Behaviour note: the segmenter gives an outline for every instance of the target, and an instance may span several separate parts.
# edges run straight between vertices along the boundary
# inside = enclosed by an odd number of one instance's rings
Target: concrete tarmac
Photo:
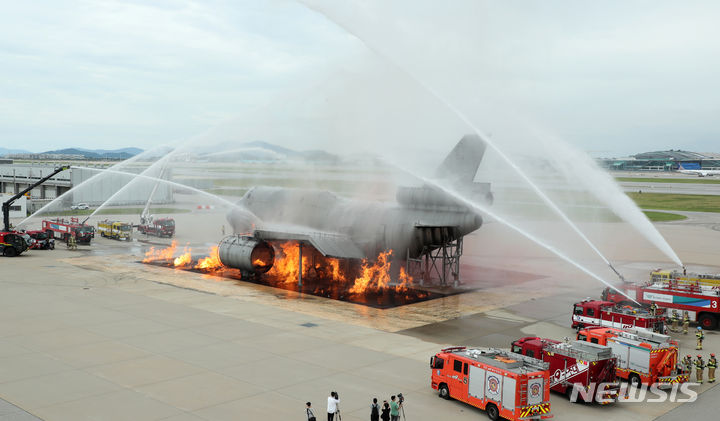
[[[521,336],[572,337],[575,331],[569,327],[571,304],[587,296],[598,297],[602,286],[542,249],[531,245],[498,224],[489,224],[466,239],[463,271],[472,272],[472,267],[506,269],[531,274],[517,283],[497,284],[468,293],[386,310],[293,293],[269,287],[136,263],[149,245],[141,241],[125,242],[97,238],[92,246],[69,251],[60,244],[55,251],[32,251],[18,258],[0,258],[0,399],[0,420],[174,420],[303,419],[305,401],[311,401],[319,420],[324,418],[326,398],[331,390],[338,390],[343,421],[368,420],[372,398],[385,399],[401,391],[406,398],[406,417],[412,420],[476,420],[486,413],[460,402],[441,400],[430,387],[429,357],[446,345],[509,347],[511,341]],[[606,406],[570,404],[565,397],[552,394],[552,412],[557,420],[630,420],[673,419],[712,409],[714,402],[703,394],[694,404],[621,402]],[[605,233],[603,248],[626,276],[645,281],[648,271],[659,266],[672,267],[658,250],[627,231],[621,224],[596,224],[587,230]],[[707,226],[675,223],[657,225],[684,261],[694,269],[717,272],[717,246],[720,233]],[[221,237],[222,211],[208,211],[176,216],[180,246],[187,241],[201,254]],[[720,349],[720,334],[707,332],[704,355]],[[682,354],[696,355],[693,337],[678,335]],[[599,273],[604,267],[595,257],[585,254],[582,261]],[[718,390],[705,383],[698,391]],[[167,240],[148,239],[163,245]]]

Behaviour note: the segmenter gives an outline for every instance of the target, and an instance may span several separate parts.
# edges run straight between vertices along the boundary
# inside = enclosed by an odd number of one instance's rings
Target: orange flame
[[[407,274],[404,267],[401,267],[400,270],[399,276],[400,284],[395,286],[395,290],[398,292],[407,290],[409,286],[412,282],[413,280],[412,276],[411,276]]]
[[[275,245],[276,254],[273,266],[267,274],[277,278],[286,283],[297,282],[299,269],[299,248],[298,243],[286,242],[284,243]],[[310,260],[303,256],[303,275],[305,275],[309,269],[311,264]],[[259,259],[252,263],[257,264]]]
[[[157,250],[152,246],[149,251],[145,253],[145,259],[141,262],[145,263],[154,261],[163,260],[168,261],[173,259],[177,246],[176,240],[173,240],[171,244],[168,248]]]
[[[375,263],[371,265],[370,264],[367,259],[363,259],[361,271],[361,275],[355,279],[353,287],[348,291],[353,294],[359,294],[363,293],[371,286],[378,288],[388,287],[387,286],[391,279],[389,272],[390,268],[390,258],[392,254],[392,249],[379,254]]]
[[[199,269],[208,270],[217,269],[223,267],[223,265],[220,260],[219,255],[219,249],[217,245],[211,248],[210,257],[204,258],[199,260],[198,264],[193,267]]]
[[[175,267],[183,267],[192,263],[192,257],[191,255],[192,249],[187,246],[185,246],[183,250],[183,254],[182,254],[178,257],[174,259],[173,263]]]

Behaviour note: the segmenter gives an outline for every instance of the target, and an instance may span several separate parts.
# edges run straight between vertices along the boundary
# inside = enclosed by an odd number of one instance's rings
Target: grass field
[[[702,178],[646,178],[624,177],[616,177],[616,180],[620,182],[628,182],[669,183],[696,184],[720,184],[720,179],[711,179],[706,177]]]
[[[627,193],[629,197],[633,199],[638,206],[643,209],[653,209],[683,211],[712,212],[720,212],[720,196],[708,195],[693,195],[675,194],[653,193]]]
[[[648,211],[643,211],[648,218],[649,219],[654,222],[660,222],[675,221],[687,219],[687,217],[683,215],[671,213],[664,212]]]

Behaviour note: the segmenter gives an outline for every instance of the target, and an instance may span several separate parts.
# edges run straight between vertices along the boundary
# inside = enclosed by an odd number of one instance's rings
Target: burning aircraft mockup
[[[246,273],[266,273],[272,265],[273,254],[268,242],[290,241],[310,245],[325,257],[344,259],[373,259],[384,251],[393,250],[397,258],[417,258],[445,246],[480,228],[483,220],[478,213],[452,196],[433,186],[425,185],[421,187],[400,187],[396,194],[396,202],[364,201],[342,198],[326,190],[295,189],[272,187],[253,187],[238,202],[238,207],[227,215],[236,235],[224,239],[219,246],[219,258],[225,266],[237,268]],[[464,136],[438,168],[435,177],[473,200],[491,203],[493,198],[489,183],[475,183],[474,178],[485,152],[485,144],[475,135]]]

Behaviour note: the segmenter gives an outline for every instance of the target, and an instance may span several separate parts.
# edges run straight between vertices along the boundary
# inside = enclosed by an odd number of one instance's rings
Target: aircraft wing
[[[357,245],[346,235],[316,231],[306,232],[290,230],[271,230],[259,229],[254,231],[254,236],[260,239],[270,241],[299,241],[309,243],[322,254],[327,257],[351,259],[362,259],[367,257]]]

